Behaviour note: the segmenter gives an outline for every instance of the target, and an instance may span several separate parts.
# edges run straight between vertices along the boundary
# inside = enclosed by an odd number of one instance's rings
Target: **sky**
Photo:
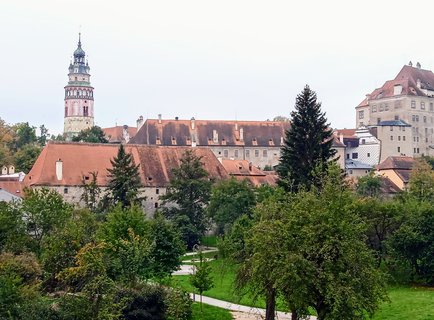
[[[81,30],[83,48],[88,56],[95,99],[95,124],[104,127],[123,125],[135,126],[137,117],[156,118],[159,113],[163,118],[231,120],[267,120],[279,115],[289,116],[294,107],[296,96],[307,83],[315,91],[333,128],[350,128],[355,126],[355,108],[369,92],[396,76],[404,64],[420,62],[424,69],[434,70],[434,43],[431,39],[434,1],[329,1],[184,0],[169,1],[97,0],[0,0],[0,117],[8,123],[27,122],[35,126],[44,124],[53,135],[63,131],[63,101],[69,63]]]

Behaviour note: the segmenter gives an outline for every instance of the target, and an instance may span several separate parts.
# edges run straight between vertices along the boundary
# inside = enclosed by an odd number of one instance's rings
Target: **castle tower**
[[[85,61],[85,53],[81,46],[81,34],[79,34],[78,46],[73,55],[74,61],[70,63],[68,75],[69,79],[68,83],[65,87],[65,95],[64,134],[67,140],[71,140],[73,136],[77,134],[82,130],[90,128],[94,125],[94,105],[93,88],[90,84],[90,68],[87,61]]]

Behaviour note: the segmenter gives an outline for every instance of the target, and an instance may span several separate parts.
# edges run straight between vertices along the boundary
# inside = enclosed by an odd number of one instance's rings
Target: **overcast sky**
[[[102,127],[127,124],[134,125],[139,115],[155,119],[160,112],[164,118],[179,118],[258,120],[270,119],[277,115],[288,116],[294,105],[295,97],[307,83],[316,91],[331,124],[334,128],[353,127],[355,122],[354,107],[371,91],[396,75],[404,64],[420,62],[425,69],[434,69],[433,14],[434,4],[429,1],[300,1],[178,0],[174,1],[90,0],[0,0],[0,117],[9,123],[27,121],[36,126],[44,123],[53,134],[63,131],[63,100],[70,58],[77,45],[78,32],[81,24],[83,48],[88,56],[95,96],[95,123]]]

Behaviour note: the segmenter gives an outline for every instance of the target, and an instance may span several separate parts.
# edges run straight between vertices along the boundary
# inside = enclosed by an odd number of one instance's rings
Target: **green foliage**
[[[411,173],[409,183],[409,196],[413,197],[421,201],[430,201],[434,200],[434,172],[431,166],[423,159],[416,160]]]
[[[22,171],[26,173],[30,171],[37,159],[42,150],[42,149],[39,145],[31,144],[26,144],[20,149],[15,153],[15,158],[16,170],[18,171]]]
[[[112,160],[110,160],[112,167],[108,169],[110,180],[108,184],[108,189],[110,193],[110,198],[114,204],[120,203],[124,207],[128,207],[135,203],[139,203],[140,200],[139,195],[139,189],[141,186],[140,174],[138,169],[140,165],[135,165],[134,159],[130,153],[126,153],[124,146],[121,144],[119,148],[117,156]]]
[[[41,146],[45,146],[47,142],[50,135],[48,132],[48,129],[44,126],[46,125],[42,125],[38,128],[40,129],[40,134],[38,138],[37,139],[39,145]]]
[[[15,139],[14,140],[12,149],[16,151],[17,150],[23,147],[24,145],[29,144],[33,144],[37,142],[36,129],[36,127],[32,126],[30,126],[28,122],[19,123],[14,125],[14,130],[16,133]]]
[[[166,299],[166,306],[167,304],[166,314],[167,320],[190,320],[192,313],[192,302],[188,293],[182,290],[173,288],[168,288],[166,294],[167,292]]]
[[[356,189],[358,194],[363,197],[378,197],[380,193],[381,189],[381,177],[376,175],[371,171],[369,175],[363,176],[358,178],[357,185]]]
[[[210,290],[214,285],[213,279],[211,275],[211,270],[210,265],[204,260],[201,250],[199,253],[199,263],[195,265],[195,271],[190,277],[190,282],[193,287],[198,291],[201,296],[201,305],[202,303],[202,296],[203,292]]]
[[[196,156],[193,150],[187,150],[184,154],[179,168],[172,169],[173,176],[166,194],[162,198],[166,206],[163,212],[166,217],[171,220],[181,233],[183,239],[189,249],[199,242],[200,236],[204,235],[208,224],[205,214],[205,207],[208,203],[210,197],[211,183],[201,161],[201,157]]]
[[[44,236],[49,235],[57,229],[63,228],[65,224],[71,216],[72,212],[72,207],[64,201],[61,195],[55,191],[45,188],[40,189],[25,189],[25,196],[20,206],[20,210],[24,213],[24,219],[26,223],[27,231],[33,239],[35,243],[35,249],[37,253],[40,253],[41,243]]]
[[[72,141],[77,142],[98,143],[107,143],[109,142],[107,138],[106,139],[105,134],[102,129],[98,126],[93,126],[93,127],[83,130],[76,136],[72,138]]]
[[[252,186],[247,180],[239,181],[232,177],[231,179],[222,181],[213,186],[210,201],[207,210],[209,215],[217,225],[217,230],[218,234],[223,234],[230,231],[232,224],[241,216],[246,215],[250,217],[252,216],[252,210],[256,203],[255,194]]]
[[[81,196],[81,200],[85,203],[86,208],[95,213],[100,211],[101,209],[99,204],[99,200],[101,192],[101,188],[99,186],[97,182],[98,172],[89,172],[91,179],[88,183],[86,179],[87,178],[83,177],[82,182],[83,188],[83,192]]]
[[[434,208],[430,202],[408,201],[405,205],[404,210],[405,210],[402,224],[398,230],[393,234],[389,241],[394,257],[410,266],[411,274],[411,280],[421,282],[425,284],[434,285]]]
[[[75,258],[80,249],[86,244],[94,240],[95,233],[98,226],[94,215],[90,212],[86,210],[78,210],[73,213],[72,218],[67,221],[64,227],[59,229],[55,232],[45,237],[42,242],[42,250],[41,259],[44,272],[44,286],[46,290],[51,291],[57,288],[59,284],[57,280],[57,276],[64,268],[74,267]]]
[[[185,245],[182,240],[180,235],[172,224],[165,220],[161,214],[156,213],[154,219],[150,221],[150,238],[153,243],[153,246],[150,253],[153,267],[153,275],[159,279],[169,276],[180,266],[181,262],[180,258],[185,251]]]
[[[41,270],[34,255],[28,254],[15,255],[8,253],[0,254],[0,318],[5,319],[14,319],[19,317],[21,308],[28,303],[30,303],[35,300],[38,294],[37,288],[38,287]]]
[[[29,242],[29,237],[26,232],[26,228],[23,219],[23,215],[16,204],[11,204],[4,202],[0,202],[0,252],[7,251],[15,253],[21,252],[25,250]]]
[[[319,166],[325,172],[329,160],[333,158],[336,152],[332,148],[333,136],[324,113],[321,112],[321,103],[318,103],[316,93],[306,85],[302,92],[296,98],[295,110],[291,114],[291,126],[287,131],[281,151],[281,155],[277,171],[279,178],[279,184],[287,190],[299,190],[305,188],[309,188],[313,185],[317,185],[314,172]]]
[[[339,182],[340,173],[335,169],[324,182],[322,191],[311,190],[288,196],[287,202],[266,201],[258,207],[259,222],[254,225],[247,243],[252,253],[243,266],[239,275],[239,283],[247,285],[258,294],[265,295],[267,299],[280,293],[291,310],[295,311],[300,315],[306,315],[309,307],[315,308],[319,319],[361,319],[373,314],[381,300],[385,298],[384,280],[375,265],[373,256],[365,244],[365,226],[354,210],[354,199],[350,192]]]

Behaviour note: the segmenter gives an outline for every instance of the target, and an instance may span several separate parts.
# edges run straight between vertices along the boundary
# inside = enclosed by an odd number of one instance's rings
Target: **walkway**
[[[224,301],[213,298],[202,296],[202,302],[206,304],[218,307],[232,311],[242,312],[262,317],[266,316],[265,315],[265,309],[253,307],[245,306]],[[291,314],[278,311],[277,314],[276,319],[281,320],[291,320]],[[196,301],[199,302],[200,300],[200,296],[196,294]],[[316,320],[316,317],[312,316],[308,320]],[[194,295],[190,293],[192,300]]]

